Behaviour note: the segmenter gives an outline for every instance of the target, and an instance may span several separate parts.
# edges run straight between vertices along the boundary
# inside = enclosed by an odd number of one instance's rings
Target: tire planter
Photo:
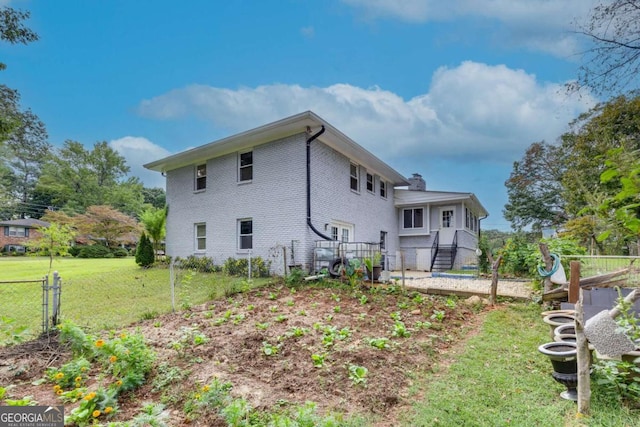
[[[348,264],[348,260],[345,258],[336,258],[330,263],[329,268],[328,270],[330,275],[335,278],[337,277],[341,277],[342,269],[345,267],[343,266]]]

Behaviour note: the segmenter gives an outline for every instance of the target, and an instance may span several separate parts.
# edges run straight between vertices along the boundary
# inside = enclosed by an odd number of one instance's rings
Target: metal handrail
[[[433,269],[438,252],[439,244],[439,231],[437,231],[434,237],[434,240],[432,244],[431,251],[431,262],[430,271],[434,270]]]
[[[457,250],[457,238],[458,230],[456,230],[454,234],[451,251],[451,264],[450,269],[454,269],[453,268],[455,261]]]

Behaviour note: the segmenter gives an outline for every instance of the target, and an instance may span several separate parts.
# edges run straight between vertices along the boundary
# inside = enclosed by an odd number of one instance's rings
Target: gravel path
[[[461,296],[468,296],[477,295],[483,297],[488,297],[492,280],[479,278],[462,278],[461,276],[447,277],[432,277],[427,273],[407,272],[405,275],[405,284],[408,288],[428,293],[448,295],[453,294]],[[499,296],[530,300],[532,296],[531,282],[521,281],[513,281],[499,280],[498,285],[497,292]],[[400,274],[392,273],[391,278],[398,280],[399,285],[402,282]]]

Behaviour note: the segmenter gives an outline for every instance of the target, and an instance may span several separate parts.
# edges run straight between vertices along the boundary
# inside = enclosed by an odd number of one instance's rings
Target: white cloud
[[[146,187],[152,188],[156,187],[165,188],[165,178],[159,173],[145,169],[142,165],[156,159],[162,158],[171,154],[169,151],[157,145],[143,137],[126,136],[121,138],[110,141],[109,145],[116,151],[126,159],[127,164],[131,169],[129,175],[139,177]]]
[[[377,87],[362,88],[346,84],[336,84],[325,88],[278,84],[233,90],[193,84],[141,102],[138,112],[145,116],[164,120],[196,117],[230,133],[238,132],[307,110],[312,110],[379,157],[388,161],[409,155],[415,157],[471,158],[475,161],[490,159],[510,162],[519,159],[532,142],[543,140],[552,142],[565,131],[568,123],[595,103],[591,98],[566,95],[562,85],[539,82],[534,75],[502,65],[493,66],[474,62],[465,62],[454,68],[441,67],[434,75],[428,92],[406,100],[394,93]]]
[[[494,33],[492,39],[498,40],[505,45],[524,46],[532,50],[547,52],[559,56],[567,56],[575,54],[579,49],[574,26],[575,22],[584,20],[590,10],[600,0],[530,0],[524,1],[502,0],[451,0],[447,1],[429,0],[341,0],[360,12],[365,19],[391,18],[414,23],[452,20],[464,17],[478,20],[480,22],[494,24],[489,26],[482,25],[483,32],[488,28]]]

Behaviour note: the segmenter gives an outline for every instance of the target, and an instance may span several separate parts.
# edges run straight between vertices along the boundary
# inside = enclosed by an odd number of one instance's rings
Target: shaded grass
[[[431,375],[420,382],[424,385],[417,393],[423,392],[424,396],[414,406],[414,411],[402,421],[408,426],[613,426],[640,426],[640,413],[629,411],[603,396],[593,385],[592,418],[576,419],[577,408],[575,403],[561,399],[558,394],[565,389],[551,378],[551,365],[547,357],[536,351],[539,345],[549,341],[548,326],[543,323],[539,314],[541,310],[537,305],[512,304],[488,313],[480,333],[468,341],[463,352],[446,372]]]
[[[54,262],[54,268],[62,276],[61,317],[89,329],[115,328],[125,326],[143,318],[149,318],[172,311],[175,301],[175,309],[179,310],[217,298],[244,287],[253,287],[265,284],[272,279],[254,279],[251,284],[242,278],[230,277],[216,273],[194,273],[176,269],[174,298],[172,299],[168,268],[162,267],[143,269],[136,265],[132,257],[120,259],[88,259],[66,258]],[[0,314],[16,320],[15,324],[27,326],[32,336],[41,332],[41,287],[36,284],[14,284],[0,286]],[[0,281],[37,279],[45,275],[48,269],[48,258],[25,257],[0,259]]]

